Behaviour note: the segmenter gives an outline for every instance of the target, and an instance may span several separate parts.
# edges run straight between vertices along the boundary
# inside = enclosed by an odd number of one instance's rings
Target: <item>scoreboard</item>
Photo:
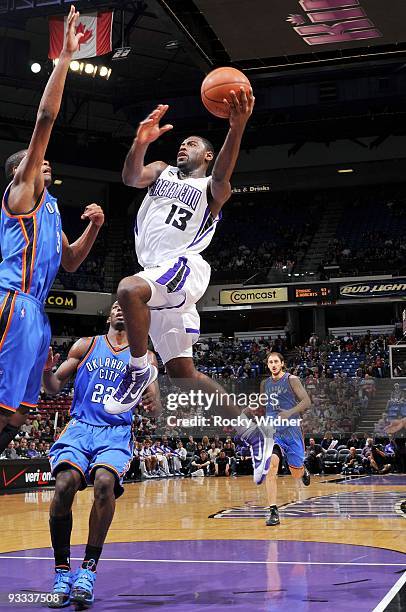
[[[295,302],[332,302],[336,300],[336,296],[337,294],[335,286],[330,284],[319,284],[315,284],[291,287],[291,300]]]

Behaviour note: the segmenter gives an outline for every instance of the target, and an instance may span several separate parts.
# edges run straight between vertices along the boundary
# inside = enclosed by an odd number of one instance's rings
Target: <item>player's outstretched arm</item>
[[[63,49],[58,62],[49,79],[40,102],[33,134],[25,157],[19,165],[16,171],[10,191],[8,206],[13,214],[24,214],[32,209],[44,189],[44,181],[41,169],[53,126],[59,111],[67,73],[72,56],[77,49],[83,33],[76,34],[76,25],[79,15],[74,6],[71,6],[67,22],[67,32]]]
[[[66,235],[62,232],[62,267],[68,272],[75,272],[88,255],[95,241],[100,229],[104,222],[104,213],[102,209],[98,204],[92,203],[86,207],[81,217],[82,220],[89,219],[89,224],[83,233],[74,243],[70,244]]]
[[[125,161],[122,173],[122,178],[125,185],[140,188],[145,188],[152,184],[167,166],[167,164],[161,161],[154,162],[145,166],[144,161],[145,154],[149,144],[155,141],[163,134],[174,127],[169,124],[160,127],[159,122],[167,111],[169,106],[160,104],[145,120],[140,123],[133,143]]]
[[[246,95],[244,88],[241,88],[237,95],[234,91],[230,91],[231,101],[230,103],[224,98],[224,104],[229,107],[230,113],[229,121],[230,127],[222,148],[217,157],[213,167],[211,181],[209,185],[209,204],[212,215],[217,216],[225,202],[228,200],[231,194],[231,186],[230,181],[239,154],[242,137],[248,120],[252,113],[255,101],[252,90]]]
[[[56,394],[60,392],[68,381],[76,372],[79,364],[87,352],[90,346],[92,338],[81,338],[72,346],[68,354],[67,360],[61,364],[54,374],[53,368],[57,365],[60,355],[54,355],[51,347],[49,348],[48,357],[43,372],[43,385],[47,394]]]

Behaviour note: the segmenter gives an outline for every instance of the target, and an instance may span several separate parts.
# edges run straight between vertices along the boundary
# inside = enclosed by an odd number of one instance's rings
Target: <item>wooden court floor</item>
[[[125,494],[117,501],[116,513],[106,541],[111,542],[212,539],[232,539],[295,540],[357,544],[386,548],[406,553],[406,523],[396,516],[370,517],[365,511],[365,518],[353,518],[351,513],[337,509],[336,516],[325,517],[322,513],[316,512],[314,517],[296,518],[281,517],[281,525],[273,528],[265,527],[263,518],[225,519],[217,520],[209,517],[229,508],[237,507],[264,506],[266,502],[264,486],[256,486],[250,476],[233,478],[159,479],[125,484]],[[4,552],[49,546],[48,513],[53,491],[47,490],[38,492],[18,493],[0,497],[0,518],[2,529],[0,552]],[[376,493],[376,504],[370,503],[378,512],[381,504],[380,496],[385,492],[397,491],[406,495],[406,485],[360,486],[354,481],[345,485],[327,482],[339,478],[335,476],[322,477],[314,476],[309,488],[298,487],[291,477],[283,476],[278,479],[278,504],[356,492],[362,497]],[[72,538],[72,544],[86,543],[89,514],[93,496],[92,487],[77,494],[73,508],[74,524]]]
[[[125,484],[125,494],[117,501],[116,513],[98,569],[95,609],[99,611],[128,609],[145,610],[155,605],[165,612],[208,612],[229,609],[235,611],[251,609],[275,612],[345,610],[352,606],[359,612],[400,612],[406,608],[405,590],[406,576],[406,526],[404,508],[406,497],[406,475],[389,476],[338,482],[339,476],[313,477],[310,487],[297,486],[290,476],[278,477],[281,526],[270,528],[265,526],[265,488],[254,484],[251,477],[152,480]],[[0,497],[0,519],[2,527],[0,542],[0,611],[11,609],[5,604],[4,594],[8,588],[48,591],[52,580],[53,564],[48,527],[48,514],[53,490],[10,494]],[[73,509],[72,559],[79,564],[87,538],[88,519],[94,493],[90,488],[77,494]]]

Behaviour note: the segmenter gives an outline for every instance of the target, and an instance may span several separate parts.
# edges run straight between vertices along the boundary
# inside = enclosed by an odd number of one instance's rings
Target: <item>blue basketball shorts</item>
[[[117,499],[124,491],[122,484],[123,478],[132,461],[133,449],[131,426],[127,425],[117,425],[95,426],[76,419],[72,419],[56,442],[51,447],[49,457],[52,472],[54,476],[63,469],[75,468],[81,474],[82,478],[81,490],[94,481],[95,471],[100,467],[104,468],[113,473],[116,478],[115,493]]]
[[[36,407],[41,387],[42,372],[47,358],[51,337],[50,325],[42,303],[32,296],[12,290],[7,291],[0,288],[0,409],[11,414],[21,405],[27,408]]]
[[[282,453],[285,457],[289,466],[290,467],[299,468],[303,467],[305,455],[305,451],[303,435],[302,431],[300,427],[291,427],[287,428],[281,428],[280,430],[276,429],[274,440],[274,445],[278,445]]]

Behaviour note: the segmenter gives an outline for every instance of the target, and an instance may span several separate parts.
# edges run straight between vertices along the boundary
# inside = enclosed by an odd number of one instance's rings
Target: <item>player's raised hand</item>
[[[83,32],[76,33],[77,24],[80,14],[76,11],[75,7],[71,5],[67,20],[67,28],[66,35],[62,52],[63,53],[71,55],[77,51],[81,40],[84,35]]]
[[[159,122],[167,111],[170,106],[160,104],[147,118],[140,123],[137,132],[137,141],[141,144],[148,144],[158,139],[164,133],[173,129],[173,127],[170,123],[160,127]]]
[[[101,227],[104,222],[104,213],[101,207],[97,203],[93,203],[85,207],[84,213],[81,215],[81,219],[84,220],[88,219],[91,223],[97,227]]]
[[[229,109],[229,123],[231,128],[244,129],[247,122],[253,111],[255,100],[252,89],[250,88],[248,95],[242,86],[238,92],[231,90],[230,95],[231,100],[224,99],[223,102]]]
[[[58,363],[60,359],[60,354],[58,353],[54,355],[52,347],[49,347],[47,359],[44,367],[44,371],[52,371],[52,370]]]

